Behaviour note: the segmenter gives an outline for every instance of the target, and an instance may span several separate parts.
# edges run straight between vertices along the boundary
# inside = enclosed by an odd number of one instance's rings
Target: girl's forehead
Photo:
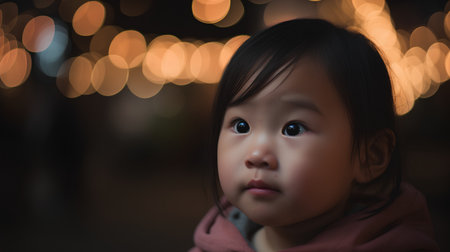
[[[312,57],[304,57],[287,67],[286,66],[279,68],[273,76],[275,76],[263,89],[247,100],[250,102],[265,98],[279,99],[291,99],[291,97],[305,97],[312,96],[317,98],[337,95],[337,91],[324,65],[318,60]],[[249,88],[252,83],[249,80],[239,92],[244,92]],[[252,76],[254,81],[256,77]]]

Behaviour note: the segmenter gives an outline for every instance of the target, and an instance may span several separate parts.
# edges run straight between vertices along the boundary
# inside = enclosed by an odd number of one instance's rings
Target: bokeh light
[[[210,84],[219,82],[223,69],[219,62],[220,54],[224,44],[217,42],[208,42],[198,47],[196,51],[193,53],[190,64],[192,73],[195,77],[197,81]]]
[[[425,50],[427,50],[429,46],[430,46],[437,41],[436,37],[430,29],[424,26],[420,26],[413,30],[411,34],[410,39],[410,47],[413,47],[418,46],[424,49]]]
[[[140,33],[134,30],[128,30],[120,33],[115,36],[112,41],[109,48],[109,55],[118,55],[125,60],[127,64],[127,68],[133,68],[141,64],[146,52],[146,46],[147,48],[146,42],[144,36]],[[117,66],[121,66],[120,62]]]
[[[152,40],[150,43],[142,65],[142,70],[145,77],[151,82],[157,84],[163,84],[167,83],[167,79],[162,69],[162,64],[164,56],[167,50],[173,45],[181,41],[176,37],[172,35],[161,35]]]
[[[128,79],[129,72],[127,68],[127,64],[125,60],[121,57],[117,55],[107,55],[98,60],[93,68],[91,80],[92,84],[96,91],[102,95],[107,96],[111,96],[116,94],[120,92],[124,87]]]
[[[89,95],[95,93],[96,93],[96,91],[92,84],[91,80],[92,72],[93,67],[96,63],[103,55],[101,55],[95,52],[89,51],[91,52],[87,52],[80,55],[81,56],[88,60],[89,60],[91,67],[92,65],[91,73],[88,75],[89,79],[89,86],[85,92],[84,91],[83,95]]]
[[[90,60],[82,56],[78,56],[74,58],[69,70],[68,78],[70,83],[75,91],[80,94],[84,94],[90,86],[91,82],[91,77],[93,66]]]
[[[57,72],[56,79],[56,85],[58,89],[65,97],[70,98],[75,98],[80,96],[81,94],[75,90],[69,80],[69,74],[71,67],[72,64],[75,58],[73,57],[64,61],[59,68]]]
[[[15,87],[21,85],[28,77],[30,73],[31,69],[31,57],[27,51],[21,48],[13,48],[3,55],[0,61],[0,78],[5,86],[10,87]]]
[[[136,67],[129,70],[129,76],[127,84],[128,89],[136,96],[140,98],[149,98],[154,96],[159,93],[160,90],[162,89],[163,85],[151,83],[143,74],[143,73],[140,67]]]
[[[427,27],[437,36],[435,37],[443,38],[446,36],[445,31],[444,25],[445,21],[445,13],[441,11],[440,11],[433,13],[428,20],[427,25]]]
[[[100,2],[96,1],[90,1],[85,3],[78,8],[74,14],[72,22],[74,31],[78,34],[82,36],[90,36],[96,33],[102,26],[105,19],[105,8]]]
[[[231,6],[230,0],[192,0],[192,12],[195,18],[201,22],[206,23],[216,23],[225,18],[230,9],[230,4]]]
[[[447,54],[445,58],[445,68],[447,72],[447,73],[450,77],[450,52],[448,53]]]
[[[449,52],[449,48],[445,44],[440,42],[435,42],[437,43],[432,44],[427,51],[426,56],[426,60],[427,72],[430,77],[434,82],[439,83],[446,81],[449,77],[445,68],[445,58]]]
[[[350,0],[338,0],[336,1],[325,1],[321,2],[318,6],[318,16],[321,18],[338,25],[345,27],[351,25],[354,21],[354,9],[353,5]],[[341,11],[336,11],[338,9]]]
[[[447,13],[444,20],[444,26],[445,32],[448,38],[450,38],[450,12],[447,12]]]
[[[239,22],[244,15],[244,7],[241,1],[242,0],[231,0],[230,3],[230,8],[228,14],[221,20],[218,22],[214,24],[217,26],[223,28],[229,27],[234,25]]]
[[[179,64],[183,66],[181,70],[176,77],[170,80],[173,83],[177,85],[186,85],[194,81],[196,79],[195,78],[191,71],[190,64],[193,53],[197,50],[197,46],[192,43],[186,42],[180,42],[173,45],[169,48],[169,52],[171,49],[175,49],[179,48],[183,50],[183,55],[185,56],[181,58],[184,59],[184,63],[182,60]],[[176,50],[172,50],[172,52],[176,52]]]
[[[49,47],[54,37],[55,33],[55,24],[52,18],[45,16],[39,16],[30,20],[26,25],[23,31],[22,40],[25,47],[28,51],[35,52],[39,52],[43,51]]]
[[[37,53],[37,57],[38,65],[42,72],[51,77],[56,77],[61,65],[65,61],[65,57],[68,51],[69,40],[67,30],[64,25],[58,22],[55,22],[55,33],[52,41],[48,48],[43,51]]]
[[[382,12],[385,6],[385,0],[352,0],[352,3],[354,7],[356,16],[359,18],[367,19],[372,17],[377,16]]]

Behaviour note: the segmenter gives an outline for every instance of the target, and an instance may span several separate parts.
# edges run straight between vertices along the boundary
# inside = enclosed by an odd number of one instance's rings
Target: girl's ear
[[[367,183],[375,179],[384,173],[390,161],[392,152],[394,148],[396,139],[395,140],[395,135],[392,130],[388,129],[384,129],[377,132],[372,136],[368,138],[366,142],[361,145],[359,152],[359,163],[355,170],[355,178],[356,182],[361,183]]]

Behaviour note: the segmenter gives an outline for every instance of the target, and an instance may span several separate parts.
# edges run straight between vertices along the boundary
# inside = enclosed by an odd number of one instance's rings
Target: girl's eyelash
[[[235,117],[237,118],[232,118],[234,119],[230,120],[228,127],[232,127],[230,128],[234,127],[234,126],[238,121],[243,120],[243,119],[239,117]]]

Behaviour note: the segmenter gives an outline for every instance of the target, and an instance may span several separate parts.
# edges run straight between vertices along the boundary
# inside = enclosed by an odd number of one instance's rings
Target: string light
[[[72,98],[97,92],[102,95],[109,96],[117,94],[126,86],[136,97],[149,98],[158,94],[165,84],[169,82],[178,85],[186,85],[192,82],[210,84],[217,83],[230,58],[248,36],[242,35],[230,38],[225,44],[215,41],[205,42],[188,42],[171,35],[157,36],[146,44],[146,35],[134,30],[125,30],[119,26],[109,25],[103,26],[107,15],[113,8],[98,1],[74,0],[60,0],[58,8],[59,17],[72,25],[73,32],[81,36],[91,36],[88,51],[84,51],[78,56],[66,59],[69,43],[69,29],[55,17],[24,14],[19,16],[17,3],[12,2],[0,3],[0,80],[5,87],[10,88],[18,86],[25,82],[29,76],[32,65],[30,52],[36,54],[36,62],[41,71],[47,75],[56,77],[56,85],[64,96]],[[373,41],[382,52],[391,72],[395,97],[397,113],[401,115],[411,110],[416,99],[430,97],[439,89],[440,84],[448,80],[450,75],[450,56],[448,39],[450,38],[450,1],[443,10],[433,13],[430,17],[426,25],[417,27],[410,32],[394,28],[386,0],[360,0],[308,1],[286,0],[281,1],[259,0],[248,0],[255,4],[265,4],[263,22],[267,27],[283,21],[295,18],[316,17],[359,31]],[[223,28],[231,27],[241,20],[245,12],[242,0],[192,0],[192,13],[194,18],[201,22]],[[144,14],[151,6],[150,2],[132,0],[124,1],[120,0],[120,9],[122,14],[132,17]],[[48,8],[58,2],[53,0],[33,0],[34,6],[39,9]]]

